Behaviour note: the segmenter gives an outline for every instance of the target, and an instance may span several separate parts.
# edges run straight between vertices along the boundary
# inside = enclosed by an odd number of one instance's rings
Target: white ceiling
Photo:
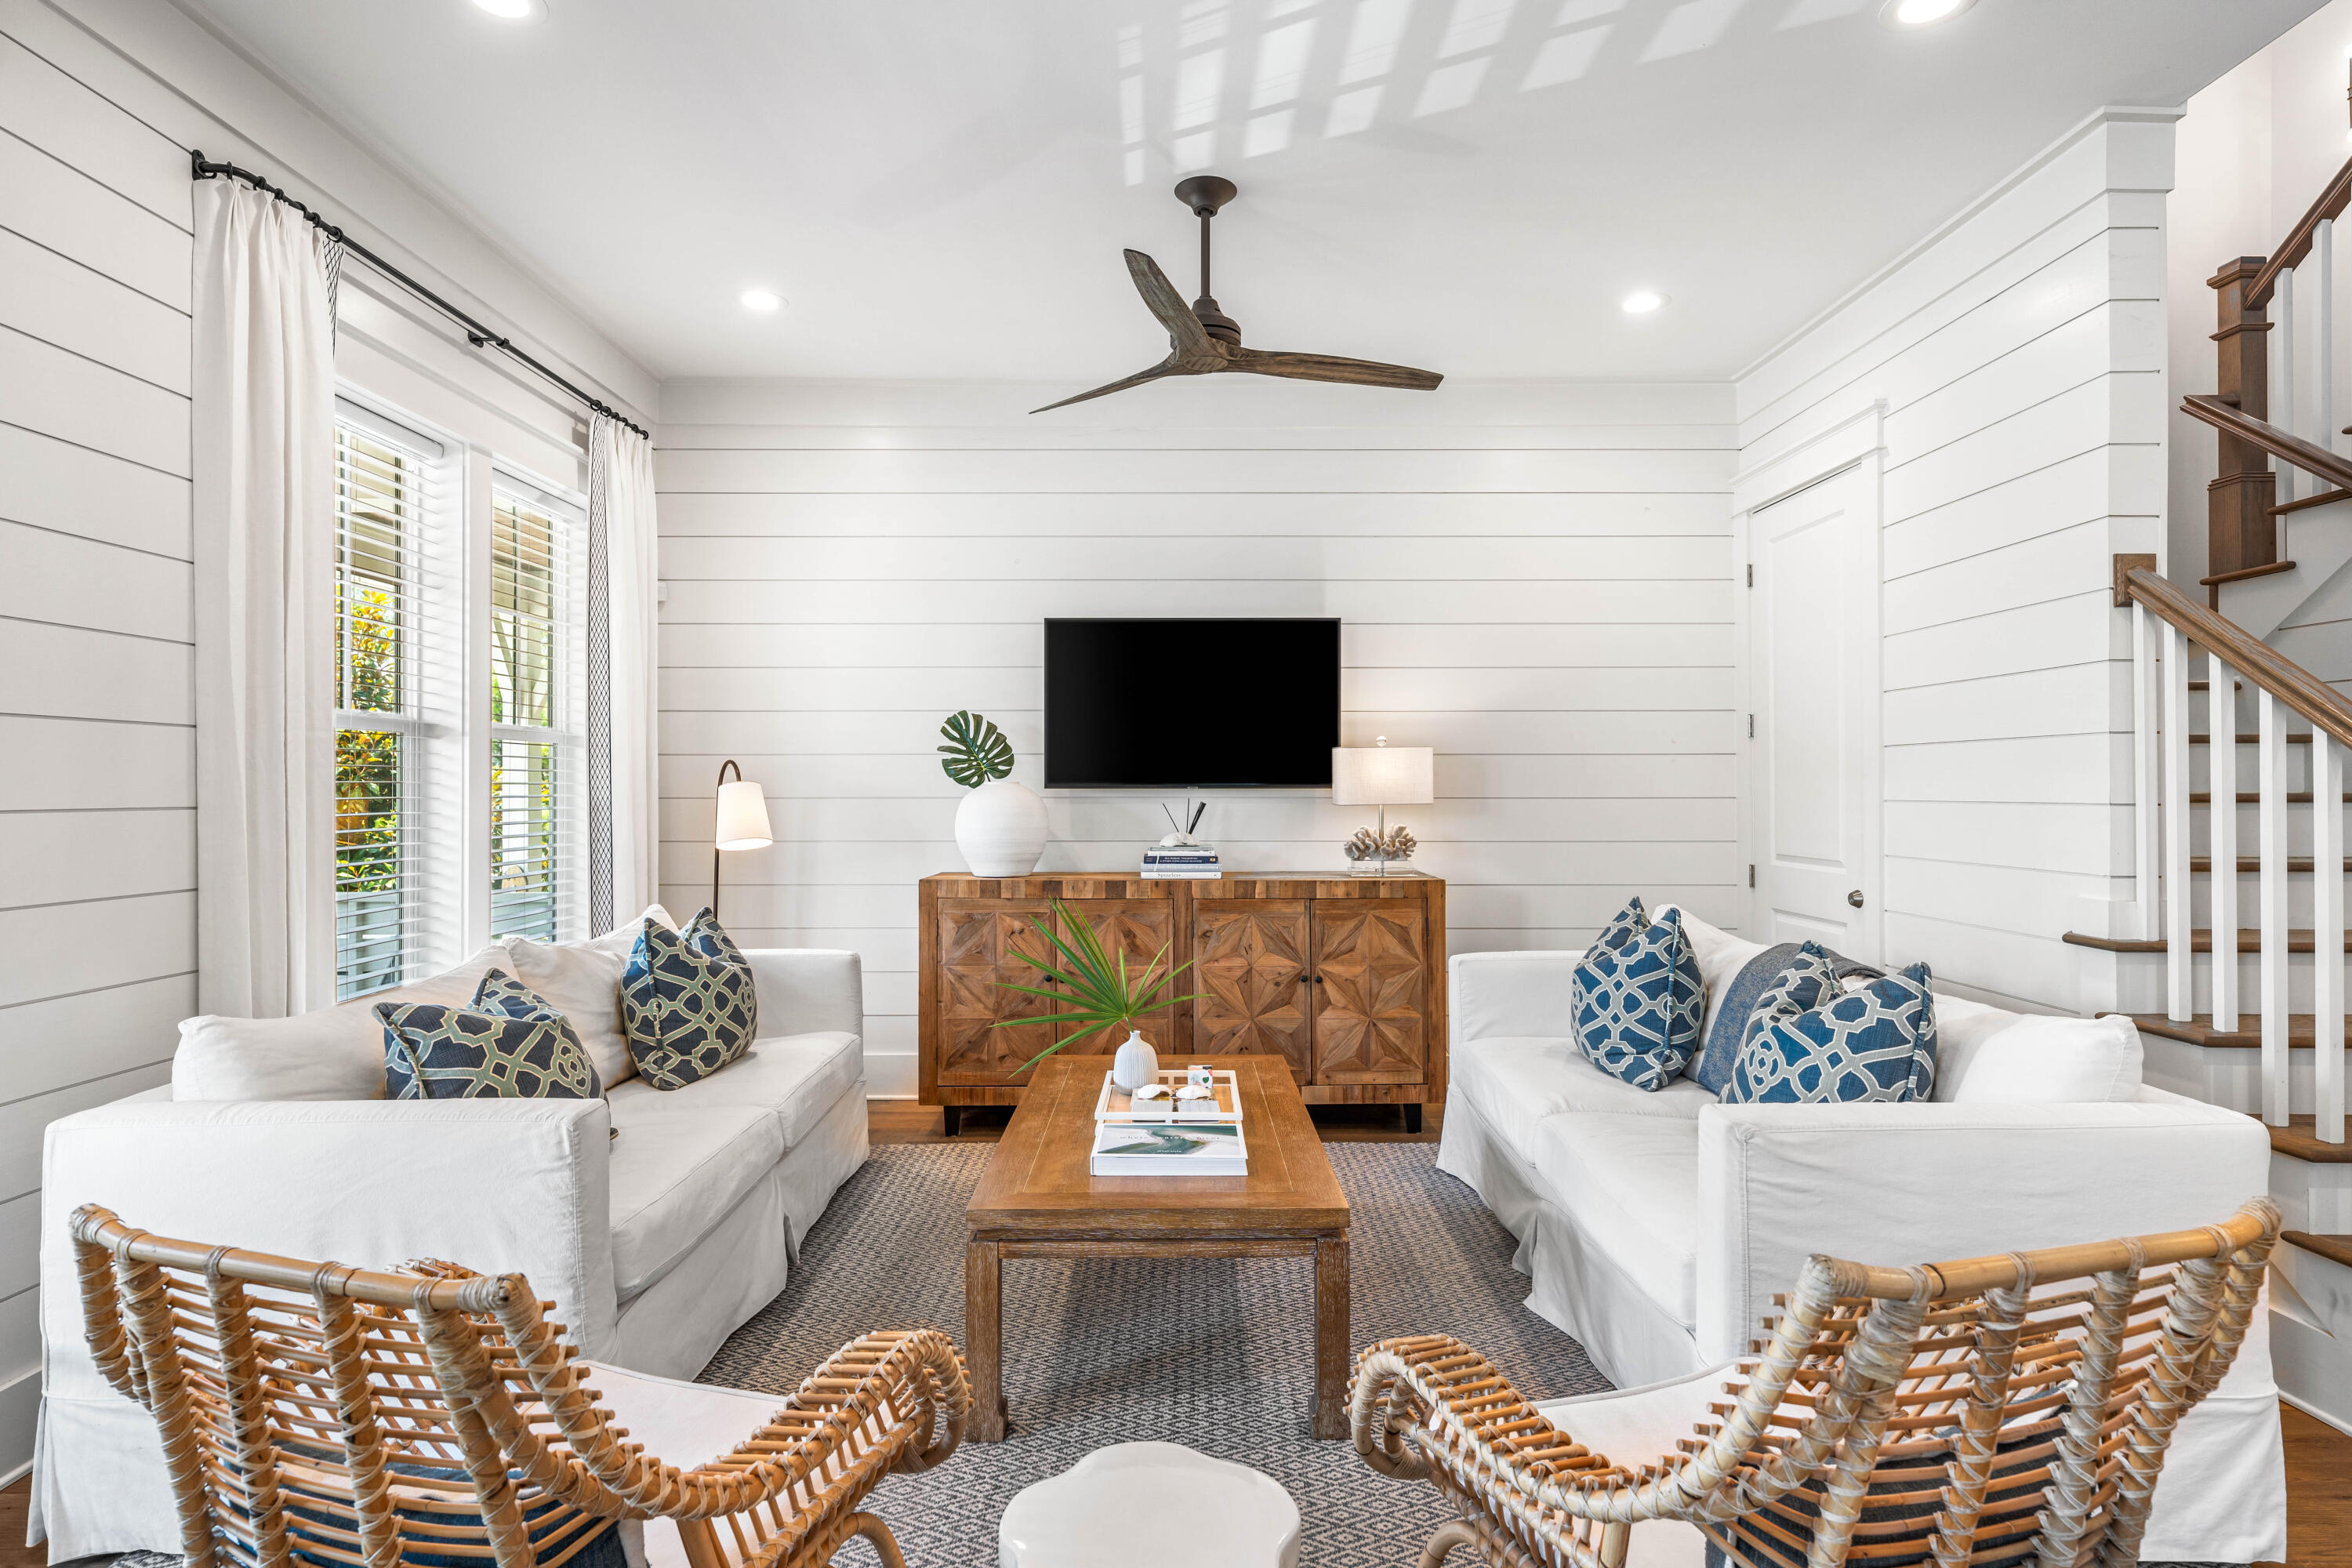
[[[549,0],[540,20],[502,24],[461,0],[184,0],[242,47],[493,237],[658,376],[1068,377],[1075,390],[1144,366],[1167,351],[1119,262],[1122,246],[1152,252],[1188,298],[1196,286],[1193,221],[1168,192],[1182,171],[1208,167],[1243,188],[1219,225],[1215,294],[1253,345],[1393,360],[1464,376],[1719,379],[1746,365],[2101,104],[2175,105],[2318,6],[2319,0],[1984,0],[1946,26],[1898,33],[1877,21],[1878,0]],[[1627,319],[1617,302],[1637,287],[1671,296],[1655,317]],[[784,311],[758,318],[737,301],[754,284],[786,296]]]

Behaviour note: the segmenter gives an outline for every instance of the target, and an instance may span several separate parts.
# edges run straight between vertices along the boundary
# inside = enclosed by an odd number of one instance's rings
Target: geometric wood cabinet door
[[[1032,923],[1033,919],[1051,920],[1051,904],[1045,900],[941,900],[936,914],[940,984],[934,1005],[939,1081],[949,1084],[1003,1084],[1019,1081],[1014,1071],[1055,1042],[1060,1032],[1055,1025],[1034,1024],[999,1029],[997,1020],[1033,1016],[1055,1010],[1046,999],[1003,988],[998,982],[1038,985],[1038,972],[1014,955],[1020,952],[1052,963],[1052,948]]]
[[[1308,993],[1309,901],[1305,900],[1195,900],[1194,968],[1184,976],[1200,999],[1195,1002],[1192,1049],[1199,1055],[1262,1054],[1283,1056],[1299,1083],[1308,1082],[1314,1067]]]
[[[1426,1071],[1429,1037],[1429,966],[1423,907],[1403,900],[1316,900],[1312,910],[1314,1079],[1326,1084],[1400,1084],[1422,1082]]]
[[[919,884],[919,1087],[922,1103],[944,1106],[951,1131],[963,1106],[1017,1104],[1028,1075],[1014,1071],[1076,1026],[1047,1023],[998,1030],[997,1020],[1054,1013],[1052,1001],[1003,989],[997,982],[1041,983],[1018,952],[1048,959],[1050,949],[1031,923],[1060,903],[1087,922],[1134,975],[1156,959],[1180,971],[1171,993],[1197,998],[1171,1004],[1141,1025],[1169,1067],[1212,1053],[1281,1055],[1308,1103],[1396,1103],[1410,1128],[1418,1129],[1423,1104],[1443,1102],[1446,1091],[1445,884],[1441,879],[1230,875],[1204,880],[1148,880],[1132,874],[1060,873],[997,879],[943,872]],[[1071,1047],[1083,1055],[1109,1055],[1120,1041],[1098,1030]]]

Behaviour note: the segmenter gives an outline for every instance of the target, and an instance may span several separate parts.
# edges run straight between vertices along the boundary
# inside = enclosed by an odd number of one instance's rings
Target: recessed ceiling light
[[[1881,11],[1881,19],[1888,25],[1906,28],[1926,26],[1950,19],[1971,6],[1976,0],[1888,0]]]
[[[745,291],[740,298],[740,302],[746,309],[761,313],[775,311],[782,307],[783,300],[775,293],[763,288],[753,288]]]
[[[542,7],[539,0],[473,0],[478,8],[502,20],[519,21],[532,19],[541,14]]]
[[[1643,315],[1656,311],[1667,302],[1667,297],[1654,291],[1642,290],[1630,295],[1622,302],[1622,309],[1626,314]]]

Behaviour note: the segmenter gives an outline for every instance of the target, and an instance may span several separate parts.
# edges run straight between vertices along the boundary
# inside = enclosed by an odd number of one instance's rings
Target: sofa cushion
[[[1454,1051],[1449,1068],[1455,1085],[1496,1132],[1524,1159],[1532,1159],[1536,1129],[1545,1119],[1569,1111],[1592,1111],[1694,1120],[1715,1098],[1689,1079],[1677,1079],[1655,1092],[1647,1092],[1606,1075],[1587,1060],[1572,1038],[1503,1038],[1475,1039]]]
[[[1885,972],[1811,942],[1777,944],[1768,948],[1742,942],[1746,956],[1718,993],[1710,993],[1711,1022],[1699,1054],[1685,1070],[1720,1098],[1728,1090],[1742,1050],[1758,1017],[1770,1014],[1766,994],[1784,984],[1801,952],[1810,951],[1826,960],[1830,971],[1841,981],[1877,978]]]
[[[1852,991],[1839,988],[1831,955],[1809,941],[1788,973],[1759,1000],[1724,1103],[1846,1103],[1926,1100],[1932,1095],[1937,1066],[1937,1034],[1930,971],[1925,963],[1913,964],[1898,974],[1872,977]]]
[[[385,1094],[383,1027],[373,1009],[382,1004],[435,1003],[459,1006],[469,1001],[484,974],[493,966],[509,967],[506,944],[493,942],[452,968],[425,979],[295,1016],[266,1019],[201,1016],[184,1020],[173,1066],[173,1098],[177,1100],[274,1101],[381,1100]]]
[[[1534,1138],[1533,1164],[1550,1196],[1595,1247],[1613,1261],[1637,1288],[1679,1325],[1696,1329],[1696,1250],[1698,1237],[1698,1119],[1579,1111],[1552,1116],[1540,1123]]]
[[[1604,1072],[1639,1089],[1654,1091],[1675,1078],[1695,1050],[1706,997],[1696,963],[1675,911],[1652,923],[1638,897],[1633,898],[1576,967],[1576,1032],[1587,1056]]]
[[[2137,1028],[2127,1016],[2112,1015],[2095,1018],[2020,1015],[1948,995],[1937,998],[1937,1066],[1933,1100],[1950,1102],[2087,1102],[2137,1100],[2142,1081],[2144,1048]]]
[[[630,1052],[638,1072],[659,1089],[674,1089],[718,1072],[740,1057],[757,1037],[757,993],[751,968],[708,908],[698,912],[683,931],[672,932],[650,916],[644,920],[622,976],[621,998]]]
[[[493,968],[485,974],[467,1006],[434,1003],[377,1004],[373,1010],[383,1025],[386,1097],[395,1100],[458,1099],[594,1099],[603,1092],[595,1071],[565,1016],[500,970]]]
[[[772,1106],[730,1100],[712,1093],[692,1097],[662,1092],[639,1078],[613,1087],[606,1095],[612,1121],[619,1135],[610,1145],[609,1184],[612,1246],[616,1297],[624,1304],[658,1279],[697,1246],[781,1159],[784,1151],[781,1124]]]
[[[850,1033],[826,1032],[766,1038],[753,1042],[744,1056],[716,1075],[663,1092],[664,1103],[690,1109],[705,1104],[763,1109],[772,1115],[785,1152],[796,1146],[845,1092],[863,1081],[865,1073],[861,1037]]]

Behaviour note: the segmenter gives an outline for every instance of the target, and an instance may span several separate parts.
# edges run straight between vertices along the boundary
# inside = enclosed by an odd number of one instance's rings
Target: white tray
[[[1239,1123],[1243,1121],[1236,1074],[1229,1069],[1212,1069],[1215,1101],[1135,1100],[1114,1085],[1107,1070],[1095,1112],[1097,1124]],[[1186,1070],[1163,1068],[1157,1077],[1172,1089],[1189,1080]]]

